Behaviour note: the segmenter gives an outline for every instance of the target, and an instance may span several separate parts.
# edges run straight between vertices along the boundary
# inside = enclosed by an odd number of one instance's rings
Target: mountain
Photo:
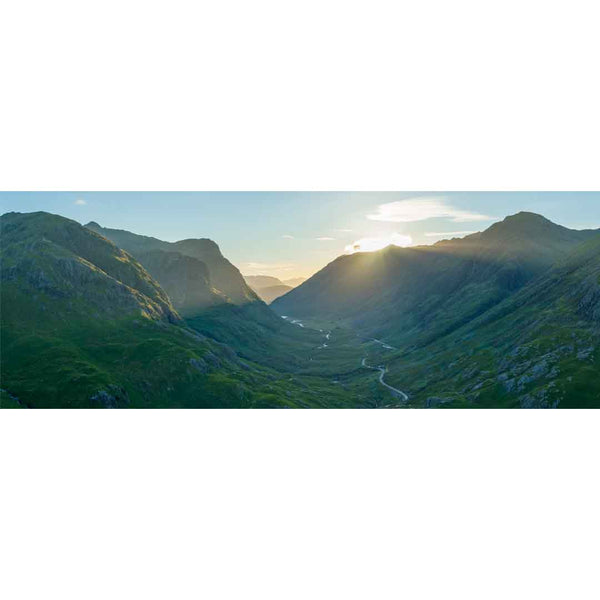
[[[167,295],[137,261],[116,246],[71,220],[41,212],[27,214],[9,213],[2,216],[2,293],[4,299],[13,296],[21,300],[3,303],[3,315],[9,319],[24,312],[24,305],[44,319],[70,319],[92,315],[96,318],[140,314],[145,317],[173,322],[180,320]]]
[[[104,237],[72,220],[42,212],[27,214],[9,213],[0,217],[1,324],[0,407],[66,408],[177,407],[217,407],[320,406],[324,397],[341,403],[345,397],[324,379],[304,380],[243,359],[231,346],[194,329],[175,310],[168,295],[136,259]],[[292,337],[287,354],[292,357],[315,345],[319,336],[285,323],[260,302],[251,302],[240,306],[223,304],[208,310],[216,316],[203,325],[208,329],[215,326],[217,315],[225,321],[219,334],[249,346],[258,357],[261,351],[253,341],[261,333],[271,326],[289,328],[298,341]],[[174,261],[174,272],[187,266],[178,266],[181,257],[161,251],[153,260]],[[244,312],[235,320],[230,311],[246,311],[252,306],[257,314],[254,321]],[[235,331],[244,325],[253,333],[240,341]],[[259,326],[256,321],[267,313],[269,321]]]
[[[570,253],[514,294],[450,335],[416,351],[400,354],[389,366],[390,374],[388,378],[392,385],[401,385],[410,393],[413,406],[472,406],[476,407],[575,408],[600,406],[600,262],[600,233],[581,243]]]
[[[305,277],[299,277],[295,278],[289,279],[281,281],[283,284],[291,287],[294,288],[300,285],[306,281],[308,279]]]
[[[275,277],[259,275],[260,276],[244,276],[244,278],[248,284],[257,294],[263,301],[269,304],[279,297],[293,289],[293,287],[285,284]]]
[[[402,347],[418,347],[429,343],[463,326],[513,294],[571,252],[579,244],[597,234],[593,231],[576,231],[557,225],[537,214],[521,212],[493,225],[485,231],[459,239],[442,241],[432,246],[402,248],[391,246],[378,252],[360,253],[339,257],[307,281],[272,304],[273,309],[280,314],[303,318],[324,318],[349,324],[365,334],[375,337],[384,337]]]
[[[258,289],[266,287],[270,287],[278,285],[284,285],[282,281],[276,277],[270,276],[261,275],[253,276],[245,275],[243,276],[248,285],[254,289]]]
[[[216,306],[230,302],[229,298],[211,285],[209,269],[205,263],[195,258],[180,253],[160,250],[139,253],[137,257],[151,276],[157,280],[168,295],[179,312],[184,316]]]
[[[284,295],[293,289],[292,287],[282,284],[281,285],[269,286],[256,291],[263,301],[270,304],[276,299]]]
[[[304,366],[308,349],[318,344],[319,334],[308,330],[300,331],[298,327],[285,322],[265,305],[248,285],[239,271],[221,255],[217,244],[207,239],[190,239],[172,243],[122,230],[102,228],[96,222],[86,224],[87,228],[102,235],[137,258],[168,294],[177,310],[185,320],[187,325],[198,333],[230,348],[245,360],[257,362],[280,371],[296,371]]]
[[[161,285],[168,290],[177,308],[186,312],[192,312],[227,302],[238,305],[254,302],[259,299],[246,283],[239,270],[222,255],[217,244],[210,239],[187,239],[172,243],[122,230],[105,228],[94,222],[89,222],[86,227],[110,240],[140,261],[154,276]],[[178,270],[177,276],[170,270],[174,267]],[[170,254],[160,257],[160,252]]]
[[[531,213],[516,214],[480,233],[423,247],[388,249],[340,257],[308,281],[272,303],[288,317],[284,320],[258,299],[237,304],[213,285],[209,261],[170,248],[175,245],[122,231],[124,242],[135,249],[137,258],[94,230],[59,216],[41,212],[29,214],[7,213],[0,218],[0,408],[21,407],[416,407],[600,407],[600,231],[572,231]],[[182,248],[191,254],[198,245],[193,239]]]

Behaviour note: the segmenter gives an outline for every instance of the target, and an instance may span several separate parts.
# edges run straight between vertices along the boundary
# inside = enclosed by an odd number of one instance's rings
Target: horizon
[[[93,221],[106,228],[125,230],[171,242],[191,238],[209,238],[218,244],[224,256],[234,264],[244,276],[269,276],[284,280],[310,277],[341,255],[379,250],[391,245],[406,247],[432,245],[444,239],[459,238],[484,230],[507,217],[524,211],[539,214],[557,224],[573,229],[600,229],[600,192],[184,192],[1,192],[0,197],[0,212],[51,212],[74,220],[84,225]]]

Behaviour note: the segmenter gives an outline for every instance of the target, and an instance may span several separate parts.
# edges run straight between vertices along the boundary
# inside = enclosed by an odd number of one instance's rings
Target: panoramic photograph
[[[600,192],[1,192],[1,357],[0,408],[357,408],[368,409],[451,408],[600,408]]]

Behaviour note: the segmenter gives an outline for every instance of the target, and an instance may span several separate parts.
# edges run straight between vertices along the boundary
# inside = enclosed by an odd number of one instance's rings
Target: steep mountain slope
[[[244,276],[244,278],[248,284],[257,294],[263,301],[269,304],[279,297],[282,296],[293,289],[293,287],[282,283],[279,279],[271,276],[261,276]]]
[[[92,221],[85,226],[107,238],[139,260],[144,265],[149,256],[152,258],[157,280],[165,287],[170,287],[174,297],[179,298],[183,296],[189,300],[186,289],[191,285],[195,290],[194,294],[199,298],[206,299],[197,307],[200,309],[219,304],[226,300],[239,305],[258,300],[257,296],[249,287],[236,267],[229,262],[221,253],[217,244],[210,239],[189,239],[172,243],[122,230],[104,228]],[[189,277],[174,279],[168,271],[159,267],[173,261],[175,257],[165,258],[161,261],[157,257],[157,252],[175,253],[194,259],[199,262],[180,261]],[[201,289],[200,282],[204,279],[207,284]],[[177,280],[180,289],[172,289]],[[191,309],[190,303],[186,302],[186,310]],[[198,272],[194,273],[195,264]],[[170,283],[164,283],[168,278]],[[204,263],[204,267],[197,263]]]
[[[171,243],[125,231],[102,228],[97,223],[89,223],[86,227],[97,232],[134,255],[152,274],[168,293],[177,309],[195,331],[232,348],[246,360],[259,362],[281,370],[297,369],[304,360],[305,345],[317,344],[316,337],[307,332],[298,332],[298,328],[282,320],[265,305],[248,285],[238,270],[222,256],[217,245],[208,239],[188,240]]]
[[[71,220],[46,213],[19,214],[9,213],[0,218],[1,321],[0,406],[54,407],[243,407],[266,406],[319,406],[328,389],[332,402],[344,402],[344,396],[324,380],[291,381],[288,375],[241,359],[231,347],[190,329],[174,309],[168,296],[136,260],[105,238]],[[247,305],[268,308],[258,301]]]
[[[423,345],[450,333],[510,296],[571,251],[578,244],[594,235],[594,231],[574,231],[552,223],[543,217],[532,213],[520,213],[509,217],[485,231],[465,238],[440,242],[432,246],[401,248],[392,246],[377,252],[355,254],[338,258],[302,285],[274,302],[272,306],[278,313],[300,317],[321,317],[346,321],[369,335],[386,338],[406,347]]]
[[[104,236],[134,255],[152,274],[168,293],[177,309],[186,320],[186,324],[197,332],[231,348],[245,360],[255,361],[281,371],[298,371],[308,358],[309,349],[320,344],[319,332],[299,331],[298,327],[285,322],[269,309],[249,287],[238,270],[222,256],[217,245],[209,240],[184,240],[180,242],[170,243],[125,231],[102,228],[94,222],[85,226]]]
[[[9,213],[1,217],[2,245],[2,297],[13,294],[22,298],[26,304],[40,296],[52,304],[52,312],[42,300],[32,309],[41,316],[54,319],[88,315],[90,310],[95,317],[110,317],[114,315],[140,315],[176,322],[179,318],[166,294],[137,261],[111,243],[73,221],[55,215],[40,212],[31,214]],[[3,306],[3,316],[12,317],[12,311],[23,312],[19,302],[6,302]]]
[[[410,390],[413,406],[428,406],[587,407],[600,406],[600,251],[600,233],[581,244],[571,253],[515,294],[449,336],[415,352],[404,354],[390,364],[389,380]]]
[[[159,250],[139,253],[138,258],[150,275],[158,281],[182,316],[192,315],[202,310],[229,302],[228,298],[221,292],[211,286],[209,270],[205,263],[195,258],[178,253]]]

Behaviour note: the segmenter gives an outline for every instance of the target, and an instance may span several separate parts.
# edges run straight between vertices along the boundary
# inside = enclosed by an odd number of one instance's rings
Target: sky
[[[357,251],[376,250],[391,243],[402,246],[430,244],[449,237],[460,237],[484,229],[507,216],[523,210],[539,213],[557,223],[575,229],[600,228],[600,192],[186,192],[0,192],[0,212],[29,212],[43,210],[73,219],[83,224],[93,220],[106,227],[123,229],[169,241],[205,237],[217,241],[224,255],[246,275],[266,274],[285,279],[310,276],[340,255]]]

